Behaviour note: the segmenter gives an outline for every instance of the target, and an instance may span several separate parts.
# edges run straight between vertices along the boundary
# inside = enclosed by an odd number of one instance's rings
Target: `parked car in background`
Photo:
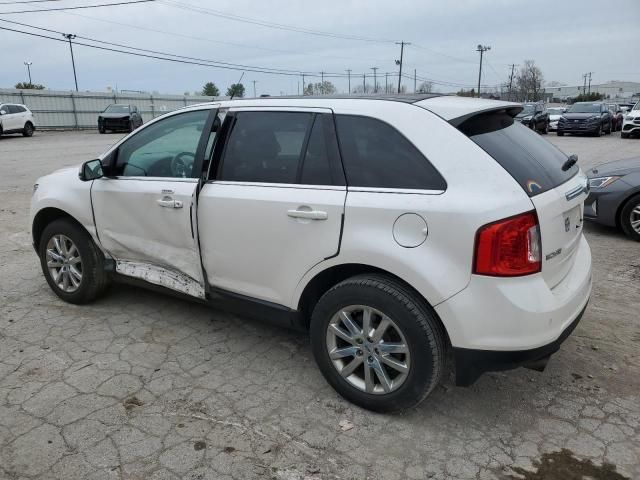
[[[18,104],[2,103],[0,106],[0,136],[4,134],[20,133],[26,137],[31,137],[36,129],[32,112],[24,105]]]
[[[562,136],[566,133],[581,134],[588,134],[594,136],[601,136],[603,132],[606,134],[611,134],[613,128],[612,121],[612,115],[607,104],[603,102],[575,102],[561,117],[558,123],[558,128],[557,132],[558,136]]]
[[[608,104],[610,111],[612,115],[612,127],[613,131],[617,131],[622,129],[622,126],[624,118],[624,114],[621,108],[618,104]]]
[[[516,120],[535,131],[546,134],[549,130],[549,116],[543,102],[539,102],[537,103],[527,103],[523,104],[523,110],[516,116]]]
[[[408,408],[420,402],[437,386],[446,366],[449,347],[455,359],[457,384],[470,385],[484,372],[526,366],[540,369],[579,323],[591,293],[591,252],[583,234],[582,210],[588,190],[587,178],[573,159],[513,119],[523,109],[520,104],[449,96],[421,95],[401,97],[341,98],[261,98],[200,104],[162,115],[120,141],[98,159],[39,178],[31,202],[32,236],[45,279],[58,297],[70,303],[88,303],[103,293],[113,275],[162,287],[200,301],[309,331],[313,355],[326,380],[345,398],[365,408],[381,411]]]
[[[557,131],[558,123],[559,120],[566,110],[566,108],[562,107],[553,107],[547,109],[549,116],[549,131]]]
[[[110,104],[98,117],[98,129],[100,133],[106,133],[106,131],[126,131],[131,132],[143,124],[143,120],[138,110],[137,106],[125,104]]]
[[[623,124],[621,133],[621,137],[626,139],[632,136],[640,135],[640,102],[638,102],[625,116],[624,114]]]
[[[590,186],[590,193],[585,203],[584,216],[588,219],[606,225],[620,228],[630,238],[640,242],[640,157],[610,162],[596,167],[587,172]]]

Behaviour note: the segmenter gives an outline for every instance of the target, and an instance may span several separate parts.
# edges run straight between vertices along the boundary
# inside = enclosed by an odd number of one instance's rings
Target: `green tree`
[[[15,85],[16,90],[17,89],[29,89],[42,90],[46,87],[40,84],[35,84],[27,82],[20,82]]]
[[[207,82],[204,86],[202,90],[201,95],[206,96],[213,96],[211,97],[219,96],[220,94],[218,87],[212,82]]]
[[[240,98],[244,97],[245,92],[245,88],[243,84],[242,83],[239,83],[235,84],[231,84],[228,88],[226,94],[227,96],[235,98]]]

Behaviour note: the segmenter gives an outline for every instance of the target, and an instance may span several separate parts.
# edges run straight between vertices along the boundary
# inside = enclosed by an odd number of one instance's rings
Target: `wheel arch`
[[[322,295],[335,285],[346,279],[357,275],[368,274],[374,274],[387,276],[420,299],[425,302],[425,304],[439,323],[445,335],[445,340],[448,346],[451,344],[446,327],[433,307],[432,303],[413,287],[400,277],[388,271],[381,268],[366,264],[356,263],[349,263],[331,266],[319,272],[306,284],[298,301],[298,310],[301,314],[302,321],[306,323],[302,326],[307,329],[309,328],[309,322],[313,308]]]
[[[55,207],[45,207],[37,212],[32,223],[32,236],[33,244],[36,250],[39,251],[39,243],[43,232],[47,225],[56,220],[61,219],[67,219],[74,223],[91,236],[81,222],[67,212]]]

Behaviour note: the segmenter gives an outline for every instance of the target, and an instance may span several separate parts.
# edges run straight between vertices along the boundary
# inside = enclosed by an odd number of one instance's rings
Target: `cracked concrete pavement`
[[[116,284],[102,300],[87,306],[66,305],[49,290],[29,241],[28,208],[34,179],[57,168],[92,158],[121,137],[90,132],[37,132],[33,138],[5,137],[0,140],[0,417],[0,478],[13,479],[326,479],[424,479],[512,479],[513,467],[531,468],[541,456],[566,448],[579,459],[612,463],[625,478],[640,478],[640,246],[611,229],[590,225],[585,229],[594,257],[594,294],[582,322],[542,373],[525,370],[486,374],[471,388],[456,388],[448,377],[419,408],[393,415],[373,414],[345,402],[327,385],[316,368],[305,336],[137,288]],[[623,141],[617,136],[598,138],[548,137],[569,153],[578,152],[583,168],[605,161],[640,154],[640,141]],[[339,422],[349,420],[354,428],[342,430]]]

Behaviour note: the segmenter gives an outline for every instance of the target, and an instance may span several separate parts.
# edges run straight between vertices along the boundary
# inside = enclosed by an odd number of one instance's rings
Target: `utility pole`
[[[387,94],[389,93],[388,84],[388,72],[385,72],[385,94]]]
[[[363,72],[363,94],[366,94],[366,76]]]
[[[351,92],[351,69],[347,69],[348,77],[348,93],[350,96]]]
[[[417,71],[418,70],[414,69],[414,94],[418,93],[417,92]]]
[[[74,57],[72,44],[72,40],[76,38],[76,35],[72,34],[63,34],[61,35],[67,39],[69,43],[71,56],[74,75],[74,79],[75,83],[76,91],[78,91],[78,85]]]
[[[484,46],[478,43],[477,50],[480,54],[479,74],[478,79],[478,90],[477,95],[479,99],[480,97],[481,78],[482,72],[482,66],[483,56],[484,52],[485,52],[491,49],[491,47],[489,46]]]
[[[321,80],[320,91],[323,96],[325,94],[324,77],[324,72],[321,72]]]
[[[410,43],[402,41],[400,42],[395,42],[395,43],[400,45],[401,47],[401,52],[400,59],[396,61],[396,65],[399,65],[398,86],[397,94],[401,94],[401,82],[402,74],[403,58],[403,54],[404,46],[407,45],[411,45],[411,43]]]
[[[257,96],[256,91],[256,82],[257,82],[256,80],[252,80],[253,86],[253,88],[254,98],[258,97]]]
[[[508,93],[509,97],[509,101],[511,101],[512,91],[513,82],[515,69],[518,65],[514,64],[511,64],[511,71],[509,83],[509,88]]]
[[[589,96],[591,92],[591,83],[592,73],[595,73],[593,72],[588,72],[589,83],[588,84],[588,92]]]
[[[304,97],[305,93],[305,75],[303,72],[302,77],[302,94]]]
[[[378,67],[371,67],[374,73],[374,93],[377,93],[377,73]]]
[[[25,61],[24,64],[27,68],[28,70],[29,84],[32,85],[32,80],[30,71],[30,67],[32,64],[32,62],[29,62]]]
[[[586,94],[586,86],[587,78],[588,74],[583,74],[584,83],[583,88],[583,96],[587,95]]]

